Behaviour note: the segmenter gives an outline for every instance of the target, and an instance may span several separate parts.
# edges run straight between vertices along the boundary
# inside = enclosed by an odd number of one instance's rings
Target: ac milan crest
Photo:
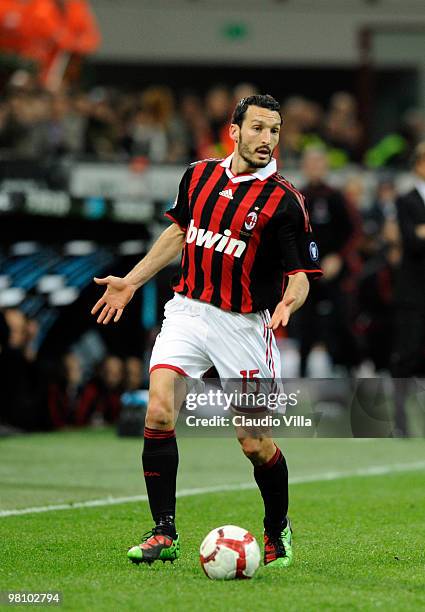
[[[245,228],[248,230],[252,230],[255,226],[257,222],[258,218],[258,216],[256,212],[252,211],[247,216],[245,222]]]

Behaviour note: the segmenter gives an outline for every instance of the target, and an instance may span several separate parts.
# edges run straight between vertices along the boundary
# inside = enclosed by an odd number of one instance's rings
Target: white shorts
[[[281,377],[280,357],[273,332],[265,326],[271,319],[268,311],[246,314],[224,311],[210,304],[176,294],[165,306],[165,317],[153,349],[150,364],[150,372],[158,368],[169,368],[181,374],[195,379],[199,378],[214,365],[220,378],[264,378],[273,379]]]

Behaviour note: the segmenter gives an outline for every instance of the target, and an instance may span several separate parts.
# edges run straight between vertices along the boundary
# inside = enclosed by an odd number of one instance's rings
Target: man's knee
[[[147,412],[146,415],[146,425],[151,428],[158,429],[173,427],[173,406],[171,401],[165,396],[159,393],[154,392],[150,394]]]
[[[170,429],[174,428],[175,411],[177,412],[184,399],[186,392],[186,387],[184,379],[173,371],[167,368],[151,371],[150,379],[149,402],[145,422],[146,426],[153,429]]]
[[[260,453],[261,443],[259,438],[239,438],[239,442],[241,446],[243,453],[252,461],[256,459]]]
[[[247,458],[251,461],[253,465],[261,465],[267,462],[273,455],[275,451],[275,446],[273,441],[271,438],[261,437],[239,437],[238,439],[243,452]]]

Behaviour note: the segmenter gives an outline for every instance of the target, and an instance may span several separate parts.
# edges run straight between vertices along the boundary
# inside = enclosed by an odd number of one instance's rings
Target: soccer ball
[[[246,530],[240,527],[231,525],[226,525],[221,527],[214,529],[205,537],[200,547],[200,559],[201,565],[206,575],[211,579],[221,579],[225,580],[236,579],[252,578],[259,566],[261,556],[259,546],[253,535]]]

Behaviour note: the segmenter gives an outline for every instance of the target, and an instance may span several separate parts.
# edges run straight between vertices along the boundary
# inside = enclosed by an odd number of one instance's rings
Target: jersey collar
[[[230,180],[234,183],[238,183],[252,180],[257,179],[261,181],[265,180],[277,172],[277,163],[275,158],[272,158],[268,165],[263,168],[261,168],[256,172],[252,174],[245,174],[235,175],[231,172],[230,167],[232,162],[233,156],[233,152],[219,164],[226,169],[226,173]]]

